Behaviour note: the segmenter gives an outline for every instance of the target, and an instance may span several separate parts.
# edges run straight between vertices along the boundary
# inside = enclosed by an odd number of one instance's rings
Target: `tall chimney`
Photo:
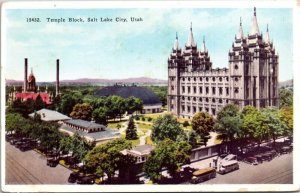
[[[59,94],[59,59],[57,59],[56,62],[56,96],[60,95]]]
[[[27,92],[27,77],[28,73],[27,75],[28,69],[28,60],[29,59],[25,58],[24,73],[24,92]]]

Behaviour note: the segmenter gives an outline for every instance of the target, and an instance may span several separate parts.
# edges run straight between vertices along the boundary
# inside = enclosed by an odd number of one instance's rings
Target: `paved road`
[[[6,169],[5,173],[6,173],[5,180],[6,184],[68,184],[67,180],[71,171],[59,165],[54,168],[52,168],[46,165],[46,158],[43,156],[32,150],[24,152],[22,152],[18,149],[6,142],[6,160],[5,158]]]
[[[275,158],[269,162],[264,162],[261,164],[255,166],[241,162],[240,163],[240,169],[224,175],[217,174],[216,178],[210,180],[201,184],[260,184],[289,184],[293,183],[293,153],[283,155]]]

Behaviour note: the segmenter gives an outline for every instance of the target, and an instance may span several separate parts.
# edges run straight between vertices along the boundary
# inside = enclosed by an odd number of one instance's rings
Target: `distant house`
[[[72,120],[67,120],[60,126],[59,131],[67,133],[72,136],[76,133],[77,133],[81,136],[86,138],[89,142],[95,142],[96,144],[97,145],[102,144],[110,140],[115,139],[120,137],[120,134],[118,130],[114,130],[106,127],[104,125],[79,119],[70,119]]]
[[[146,144],[147,145],[139,145],[135,147],[132,149],[128,150],[126,149],[120,152],[124,155],[126,155],[128,154],[136,158],[136,164],[140,164],[145,162],[150,154],[154,149],[154,147],[155,146]]]
[[[42,121],[49,122],[54,122],[70,120],[71,118],[65,115],[53,110],[46,109],[42,109],[33,113],[29,114],[29,117],[34,118],[35,113],[39,114],[41,118]]]

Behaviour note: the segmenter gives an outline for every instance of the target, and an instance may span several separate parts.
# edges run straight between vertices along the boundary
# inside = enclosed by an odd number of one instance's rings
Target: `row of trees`
[[[65,154],[71,154],[75,163],[81,162],[89,150],[93,148],[95,144],[87,142],[84,138],[80,136],[76,133],[71,137],[67,134],[65,135],[58,131],[59,124],[52,123],[42,122],[39,115],[35,113],[33,120],[24,118],[23,116],[17,113],[6,113],[6,132],[9,134],[13,133],[17,137],[28,137],[35,140],[39,142],[40,148],[46,151],[50,151],[54,149]]]

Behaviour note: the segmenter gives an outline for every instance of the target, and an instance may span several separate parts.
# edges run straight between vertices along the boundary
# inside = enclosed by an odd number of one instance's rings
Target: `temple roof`
[[[193,34],[192,29],[192,24],[191,22],[190,32],[188,38],[188,40],[186,44],[187,47],[196,47],[196,45]]]
[[[31,99],[35,101],[36,100],[38,96],[40,96],[44,103],[49,104],[51,104],[50,99],[50,97],[48,93],[42,92],[38,93],[28,92],[24,92],[22,93],[16,93],[16,97],[18,100],[18,98],[27,101],[25,100]]]
[[[29,114],[29,117],[34,117],[34,114],[37,113],[37,114],[41,115],[41,120],[46,121],[55,121],[66,120],[70,120],[71,118],[67,116],[56,111],[51,110],[47,109],[42,109],[40,110],[35,112],[35,113],[33,113]]]
[[[252,20],[252,24],[251,28],[250,35],[253,35],[260,34],[259,29],[259,28],[256,15],[256,9],[254,6],[254,15]]]

